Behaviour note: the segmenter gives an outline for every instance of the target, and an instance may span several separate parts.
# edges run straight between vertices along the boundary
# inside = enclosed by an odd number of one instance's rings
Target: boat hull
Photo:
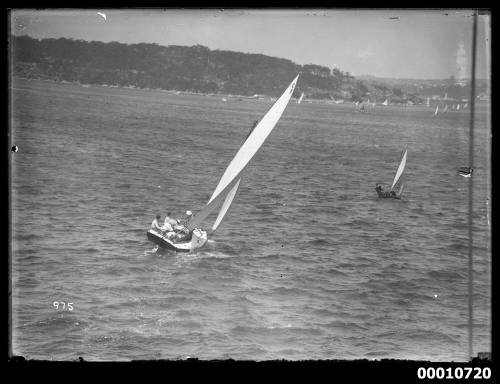
[[[401,197],[402,193],[396,194],[392,194],[389,192],[376,190],[377,193],[379,198],[388,198],[401,199]]]
[[[194,229],[191,240],[187,242],[174,242],[157,232],[150,230],[147,231],[147,238],[151,241],[159,246],[164,249],[171,250],[177,252],[189,252],[196,249],[200,248],[206,244],[207,240],[207,233],[199,229]]]

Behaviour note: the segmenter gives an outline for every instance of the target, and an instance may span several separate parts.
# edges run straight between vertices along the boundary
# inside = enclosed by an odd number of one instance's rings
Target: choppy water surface
[[[457,168],[468,165],[468,110],[434,116],[432,107],[379,107],[357,114],[353,105],[297,104],[293,99],[279,123],[243,177],[238,196],[229,215],[206,247],[193,254],[155,253],[145,234],[155,214],[200,209],[210,196],[224,170],[253,123],[270,107],[271,101],[230,98],[224,103],[219,96],[179,95],[167,92],[18,80],[12,86],[12,141],[20,150],[11,154],[13,351],[28,358],[114,360],[198,357],[202,359],[320,359],[391,358],[444,360],[467,360],[468,179],[457,176]],[[474,186],[474,351],[490,351],[490,136],[486,106],[480,104],[477,111]],[[377,199],[375,182],[391,183],[403,145],[408,144],[405,197],[402,201]],[[53,307],[53,301],[73,302],[74,311]]]

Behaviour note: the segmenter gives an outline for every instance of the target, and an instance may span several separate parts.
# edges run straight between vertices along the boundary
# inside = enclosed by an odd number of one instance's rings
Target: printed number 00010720
[[[454,370],[450,367],[446,368],[440,367],[436,368],[432,367],[425,368],[420,366],[417,371],[417,377],[420,379],[469,379],[469,377],[475,379],[491,379],[491,369],[488,367],[456,367]]]

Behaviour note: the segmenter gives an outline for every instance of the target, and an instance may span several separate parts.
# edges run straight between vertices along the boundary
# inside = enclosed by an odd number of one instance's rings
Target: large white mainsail
[[[391,187],[391,191],[392,191],[395,185],[396,185],[404,171],[406,162],[407,154],[407,148],[405,148],[404,152],[401,159],[399,166],[394,179]]]
[[[191,230],[197,227],[215,208],[222,200],[225,196],[227,197],[220,212],[224,211],[222,216],[218,217],[214,227],[217,228],[230,205],[238,188],[241,174],[256,153],[269,135],[281,117],[294,91],[299,76],[298,74],[282,95],[271,107],[258,123],[238,151],[226,169],[211,197],[205,207],[190,220],[187,227]]]

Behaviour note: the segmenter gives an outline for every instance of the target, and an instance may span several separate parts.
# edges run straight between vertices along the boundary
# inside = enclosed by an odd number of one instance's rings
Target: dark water
[[[230,98],[224,103],[219,96],[177,95],[165,92],[17,80],[12,87],[12,141],[20,150],[12,155],[12,329],[14,353],[31,358],[114,360],[198,357],[202,359],[317,359],[392,358],[464,361],[467,357],[467,209],[469,180],[457,175],[457,168],[468,164],[468,110],[434,116],[430,107],[380,107],[356,114],[353,104],[330,105],[291,101],[282,119],[246,172],[232,210],[208,246],[192,254],[153,253],[145,234],[155,214],[200,209],[210,196],[224,170],[253,123],[269,108],[271,101]],[[490,351],[491,322],[490,267],[490,133],[486,105],[477,106],[474,188],[474,351]],[[376,199],[375,182],[391,183],[403,145],[408,144],[405,198],[401,201]],[[54,301],[72,303],[73,311],[52,306]]]

